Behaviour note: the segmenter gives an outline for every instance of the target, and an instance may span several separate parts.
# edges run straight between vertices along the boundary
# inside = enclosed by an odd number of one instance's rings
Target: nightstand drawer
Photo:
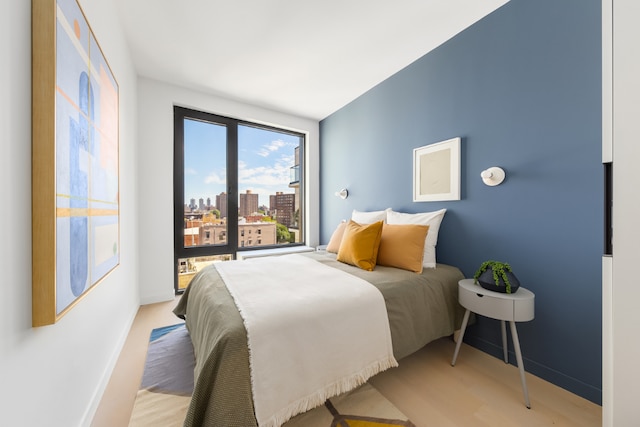
[[[488,290],[474,283],[473,279],[464,279],[459,282],[459,301],[462,306],[475,313],[488,317],[501,320],[521,322],[533,320],[534,316],[534,303],[535,295],[530,291],[521,286],[515,293],[511,294],[502,293]]]
[[[484,294],[460,287],[459,290],[459,301],[462,306],[477,314],[496,319],[505,320],[513,320],[514,316],[514,304],[512,300],[503,299],[497,296]],[[482,289],[479,285],[478,289]]]

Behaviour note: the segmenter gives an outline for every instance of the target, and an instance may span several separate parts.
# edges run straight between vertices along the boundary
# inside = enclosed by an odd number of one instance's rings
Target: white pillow
[[[370,224],[374,223],[378,221],[382,221],[386,222],[387,218],[387,214],[392,208],[387,208],[386,210],[365,212],[363,211],[358,211],[354,209],[352,213],[351,219],[355,222],[359,224]]]
[[[428,225],[429,229],[425,240],[423,262],[425,268],[436,268],[436,247],[438,236],[439,227],[447,209],[442,209],[437,211],[413,214],[396,212],[392,210],[387,211],[387,224],[413,224]]]

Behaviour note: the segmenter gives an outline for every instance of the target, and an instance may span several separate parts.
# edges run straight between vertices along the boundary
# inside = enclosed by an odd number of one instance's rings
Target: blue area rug
[[[193,374],[195,363],[191,341],[188,333],[184,324],[179,324],[156,329],[152,331],[142,380],[141,389],[154,392],[184,396],[191,396],[194,387]]]
[[[191,397],[194,383],[193,378],[193,373],[195,362],[191,339],[183,323],[155,329],[151,332],[143,376],[140,388],[138,392],[130,422],[130,427],[149,427],[154,426],[163,427],[182,426]]]
[[[179,328],[184,328],[184,323],[180,323],[180,324],[173,325],[157,328],[152,330],[150,337],[150,342],[152,342],[173,331],[174,331]]]

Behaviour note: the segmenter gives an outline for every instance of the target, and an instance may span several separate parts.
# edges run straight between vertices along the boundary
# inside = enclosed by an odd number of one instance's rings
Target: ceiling
[[[116,0],[138,75],[310,119],[320,120],[326,117],[508,1],[504,0],[305,0]]]

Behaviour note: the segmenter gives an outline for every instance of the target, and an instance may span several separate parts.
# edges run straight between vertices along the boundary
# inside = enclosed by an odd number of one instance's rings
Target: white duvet
[[[216,267],[227,286],[243,318],[248,337],[252,387],[256,418],[260,427],[279,426],[294,416],[324,403],[326,399],[350,390],[364,383],[372,376],[397,364],[392,352],[392,344],[387,314],[382,294],[368,282],[300,255],[285,255],[277,257],[258,258],[242,261],[218,263]]]

